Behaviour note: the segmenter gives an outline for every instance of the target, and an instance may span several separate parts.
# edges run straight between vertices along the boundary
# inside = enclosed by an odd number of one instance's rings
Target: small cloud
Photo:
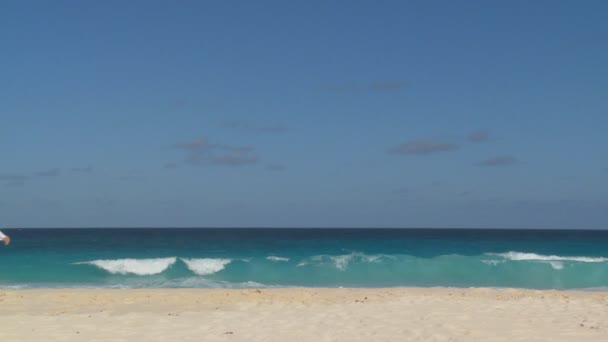
[[[21,174],[0,174],[0,181],[10,181],[8,182],[15,181],[21,181],[21,182],[25,181],[29,179],[29,177]]]
[[[62,207],[62,202],[56,199],[40,198],[33,198],[31,203],[37,207],[47,209],[57,209]]]
[[[193,105],[192,101],[187,98],[183,97],[177,97],[179,98],[170,99],[167,103],[170,109],[177,109],[179,110],[182,109],[187,108]],[[224,102],[217,100],[213,100],[209,101],[202,101],[204,102],[196,101],[197,107],[214,108],[218,108],[223,106]]]
[[[399,90],[404,87],[404,82],[400,81],[377,81],[370,83],[357,82],[351,81],[353,82],[333,83],[328,83],[323,85],[322,88],[328,90],[338,92],[345,92],[356,93],[364,91],[372,91],[376,92],[387,91],[394,91]]]
[[[10,181],[6,183],[5,182],[5,186],[10,187],[21,187],[25,185],[25,181]]]
[[[56,177],[60,175],[60,169],[56,168],[48,170],[34,173],[36,176],[47,177]]]
[[[489,140],[489,133],[485,130],[478,130],[471,132],[468,137],[469,142],[478,143],[485,142]]]
[[[209,158],[197,158],[190,160],[197,164],[204,164],[208,162],[212,164],[218,165],[233,166],[238,166],[257,163],[258,157],[254,155],[250,155],[246,152],[233,151],[227,154],[216,156]]]
[[[141,179],[140,177],[132,175],[127,175],[125,176],[121,176],[117,178],[118,180],[123,181],[135,181]]]
[[[214,100],[203,103],[205,106],[211,108],[218,108],[222,107],[227,104],[223,101],[219,100]]]
[[[287,131],[288,129],[287,127],[281,124],[274,124],[276,125],[272,125],[260,126],[256,128],[256,131],[262,133],[282,133]]]
[[[92,165],[87,167],[81,168],[76,167],[71,169],[72,172],[81,173],[92,173],[93,171]]]
[[[190,142],[174,144],[174,148],[185,150],[187,153],[185,160],[188,164],[195,165],[212,165],[239,166],[258,163],[258,158],[253,148],[249,147],[236,147],[228,145],[218,144],[210,144],[206,138],[203,138]]]
[[[170,102],[170,106],[175,109],[181,109],[185,107],[189,104],[189,101],[187,99],[183,98],[177,98],[175,99],[174,99]]]
[[[238,121],[233,121],[229,122],[226,122],[221,125],[227,128],[250,132],[257,133],[282,133],[287,131],[289,129],[285,125],[281,124],[254,125],[246,122]]]
[[[247,129],[249,128],[249,124],[237,121],[230,121],[228,122],[223,122],[221,125],[226,128],[235,129]]]
[[[206,138],[202,138],[190,142],[180,143],[175,144],[174,147],[176,148],[188,150],[200,150],[209,147],[209,144]]]
[[[410,189],[407,187],[400,187],[398,188],[393,190],[392,192],[394,195],[398,195],[401,196],[406,195],[410,193],[411,193],[411,189]]]
[[[322,85],[322,88],[326,90],[337,92],[356,92],[361,90],[361,87],[355,82],[345,82],[341,83],[327,83]]]
[[[486,166],[490,167],[495,166],[506,166],[513,165],[518,163],[518,161],[515,157],[511,156],[498,156],[496,157],[490,158],[477,163],[478,166]]]
[[[5,186],[12,187],[19,187],[24,185],[26,181],[30,179],[28,176],[20,174],[16,174],[8,173],[6,174],[0,174],[0,182],[5,182]]]
[[[391,154],[404,155],[428,155],[440,152],[444,152],[451,151],[458,149],[458,146],[454,144],[432,141],[417,140],[419,141],[410,141],[392,148],[390,148],[388,152]]]
[[[270,171],[282,171],[286,170],[286,167],[284,165],[276,164],[268,164],[267,166],[266,164],[266,169]]]
[[[575,181],[577,178],[573,176],[562,176],[564,177],[559,177],[558,180],[563,181]]]
[[[404,86],[403,82],[395,81],[396,82],[392,82],[388,81],[390,82],[376,82],[372,83],[369,87],[369,89],[376,91],[383,91],[398,90],[402,88]]]
[[[172,169],[172,168],[176,168],[177,166],[177,164],[172,162],[168,162],[163,165],[163,168]]]

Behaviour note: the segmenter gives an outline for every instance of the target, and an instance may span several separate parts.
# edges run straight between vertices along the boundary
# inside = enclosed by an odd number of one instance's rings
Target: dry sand
[[[285,289],[211,290],[204,289],[112,290],[79,289],[75,290],[30,290],[0,291],[0,341],[289,341],[576,341],[608,341],[608,292],[575,292],[479,289],[404,289]]]

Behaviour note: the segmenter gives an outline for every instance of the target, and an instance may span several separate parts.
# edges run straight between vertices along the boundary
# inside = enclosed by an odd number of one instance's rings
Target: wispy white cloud
[[[398,90],[404,87],[404,83],[400,81],[385,81],[383,82],[375,82],[370,85],[369,84],[369,89],[376,91],[385,91]]]
[[[288,131],[288,127],[283,124],[276,123],[272,124],[268,124],[258,125],[247,122],[241,121],[229,121],[231,122],[226,122],[221,125],[224,127],[237,130],[255,133],[282,133]]]
[[[489,140],[489,133],[485,130],[478,130],[471,132],[468,137],[468,141],[475,143],[480,143],[485,142]]]
[[[377,81],[369,83],[365,82],[358,82],[350,81],[352,82],[330,83],[324,84],[323,88],[330,91],[341,92],[351,92],[355,93],[362,92],[381,92],[396,91],[401,89],[405,87],[405,82],[396,80],[394,81]]]
[[[519,161],[514,157],[509,155],[505,155],[503,156],[498,156],[486,159],[476,164],[479,166],[485,166],[489,167],[500,166],[507,166],[517,164]]]
[[[86,167],[75,167],[71,169],[72,172],[81,173],[91,173],[93,172],[93,168],[92,166],[88,166]]]
[[[0,174],[0,181],[17,182],[23,182],[29,180],[29,177],[25,175],[21,174],[9,173],[3,173],[5,174]]]
[[[211,144],[206,138],[203,138],[192,141],[175,144],[174,148],[186,151],[185,162],[192,165],[211,165],[240,166],[249,165],[257,163],[259,159],[252,147],[238,147],[221,144]]]
[[[59,168],[55,168],[53,169],[37,172],[35,174],[36,176],[47,177],[55,177],[59,176],[61,172]]]
[[[458,149],[458,145],[455,144],[428,140],[413,140],[391,148],[387,151],[391,154],[402,155],[429,155],[437,153],[442,152],[452,151]]]

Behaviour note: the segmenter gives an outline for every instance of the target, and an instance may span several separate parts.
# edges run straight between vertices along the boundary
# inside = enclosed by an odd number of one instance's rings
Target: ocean
[[[27,288],[214,288],[313,287],[475,287],[549,289],[578,289],[591,290],[608,289],[608,231],[568,230],[428,229],[365,229],[191,228],[126,228],[88,229],[7,229],[3,231],[12,238],[11,246],[0,246],[0,289]]]

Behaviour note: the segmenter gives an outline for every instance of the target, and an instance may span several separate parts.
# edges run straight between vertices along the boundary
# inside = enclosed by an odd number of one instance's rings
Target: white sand
[[[289,289],[233,290],[173,289],[151,290],[34,290],[0,291],[0,341],[283,341],[525,341],[608,341],[608,293],[477,289]]]

